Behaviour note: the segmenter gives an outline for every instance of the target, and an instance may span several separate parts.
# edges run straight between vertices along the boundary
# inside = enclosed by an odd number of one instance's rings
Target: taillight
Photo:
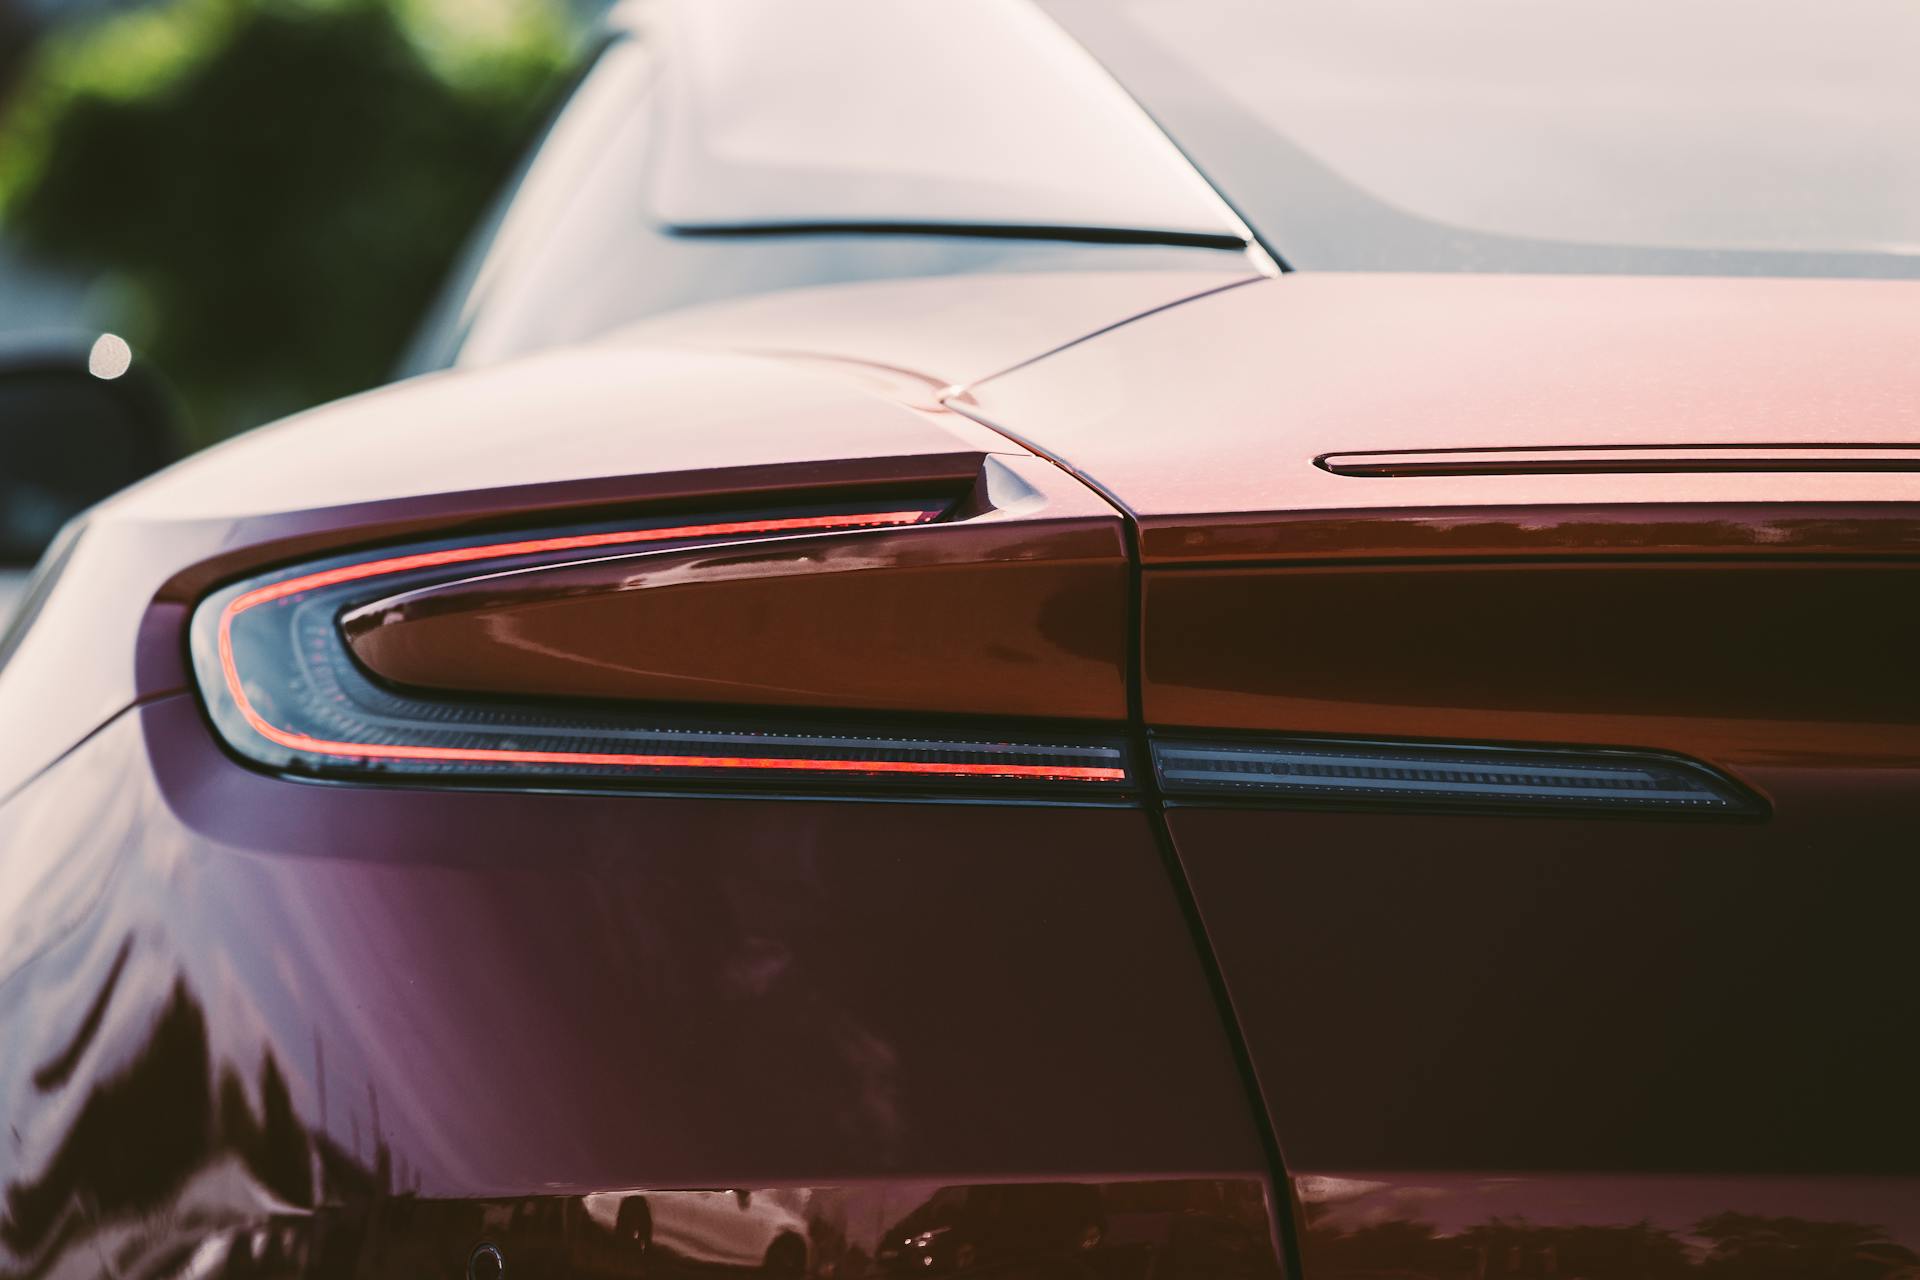
[[[1166,793],[1269,802],[1313,802],[1394,808],[1433,808],[1761,816],[1765,806],[1737,784],[1692,761],[1658,755],[1590,749],[1564,751],[1315,739],[1204,739],[1164,737],[1154,741],[1152,753],[1160,785]]]
[[[783,710],[698,712],[602,699],[545,699],[427,690],[384,682],[357,660],[341,629],[342,616],[367,602],[477,574],[505,574],[699,547],[923,525],[940,518],[944,506],[893,503],[780,512],[748,518],[667,519],[532,536],[476,540],[336,558],[236,583],[202,602],[193,623],[193,663],[215,727],[238,755],[279,772],[324,776],[640,785],[712,782],[936,789],[977,786],[1099,791],[1126,788],[1128,777],[1122,740],[1074,729],[1047,731],[947,719],[898,717],[857,722]]]

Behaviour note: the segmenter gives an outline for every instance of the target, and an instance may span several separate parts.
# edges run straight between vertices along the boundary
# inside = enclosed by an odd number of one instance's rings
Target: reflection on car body
[[[657,1249],[679,1261],[720,1267],[763,1267],[771,1274],[796,1275],[804,1271],[807,1263],[805,1206],[807,1195],[804,1190],[739,1191],[695,1190],[666,1193],[595,1193],[581,1199],[589,1219],[622,1244],[630,1242]]]
[[[1103,1216],[1098,1189],[1084,1184],[1044,1184],[1031,1186],[999,1185],[943,1188],[926,1203],[895,1226],[880,1249],[879,1260],[897,1272],[931,1274],[968,1271],[1018,1261],[1068,1257],[1098,1247],[1103,1237]]]

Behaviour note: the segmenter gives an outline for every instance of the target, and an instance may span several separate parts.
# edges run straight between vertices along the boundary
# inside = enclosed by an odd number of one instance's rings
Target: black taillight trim
[[[1700,762],[1665,753],[1597,747],[1545,747],[1263,735],[1240,736],[1190,731],[1157,731],[1149,743],[1156,782],[1166,797],[1284,806],[1302,805],[1412,811],[1434,810],[1754,819],[1768,816],[1765,801],[1741,784]]]

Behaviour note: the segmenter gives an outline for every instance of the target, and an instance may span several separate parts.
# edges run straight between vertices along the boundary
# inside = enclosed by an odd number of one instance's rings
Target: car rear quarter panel
[[[222,752],[188,683],[184,629],[194,603],[228,579],[346,548],[656,510],[735,509],[792,497],[964,491],[993,452],[1033,463],[1017,446],[949,412],[902,404],[889,385],[733,355],[612,348],[415,381],[247,438],[161,476],[95,513],[46,608],[3,674],[0,704],[35,732],[8,736],[0,782],[0,1099],[12,1127],[0,1150],[0,1273],[66,1274],[109,1251],[130,1274],[231,1271],[246,1257],[331,1274],[459,1275],[486,1232],[526,1229],[537,1259],[593,1193],[712,1188],[892,1187],[895,1206],[955,1183],[1167,1180],[1269,1197],[1262,1131],[1150,817],[1141,807],[437,790],[293,782],[254,771]],[[1254,1269],[1277,1265],[1265,1207],[1255,1215]]]
[[[1140,808],[437,791],[299,783],[257,774],[220,753],[193,698],[173,695],[123,715],[0,809],[13,931],[4,942],[0,1091],[14,1134],[0,1152],[0,1240],[15,1267],[55,1270],[110,1241],[187,1242],[211,1170],[232,1169],[225,1222],[397,1194],[439,1203],[633,1189],[1204,1175],[1258,1183],[1266,1176],[1259,1130],[1148,817]],[[479,1236],[471,1232],[422,1265],[456,1275]]]

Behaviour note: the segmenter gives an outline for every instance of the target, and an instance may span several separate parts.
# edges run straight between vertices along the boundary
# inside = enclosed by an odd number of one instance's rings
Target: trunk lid
[[[1910,926],[1920,878],[1920,686],[1909,661],[1920,632],[1920,286],[1901,282],[1326,276],[1254,284],[1164,312],[977,387],[955,404],[1055,456],[1133,513],[1142,563],[1140,701],[1149,730],[1165,739],[1247,745],[1317,739],[1558,749],[1679,753],[1764,797],[1761,817],[1440,811],[1355,795],[1315,803],[1260,794],[1168,796],[1166,820],[1302,1205],[1307,1276],[1637,1274],[1754,1268],[1762,1236],[1780,1273],[1899,1274],[1920,1248],[1920,1096],[1903,1065],[1920,1030]]]

